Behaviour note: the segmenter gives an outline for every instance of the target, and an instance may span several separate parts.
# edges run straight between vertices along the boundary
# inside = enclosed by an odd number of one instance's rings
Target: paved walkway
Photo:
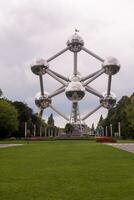
[[[18,146],[22,146],[24,144],[0,144],[0,148],[2,148],[13,147]]]
[[[112,146],[116,148],[124,150],[129,152],[134,153],[134,143],[104,143],[107,145]]]

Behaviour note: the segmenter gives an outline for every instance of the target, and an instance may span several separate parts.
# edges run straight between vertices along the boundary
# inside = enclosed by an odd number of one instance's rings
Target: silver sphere
[[[40,93],[37,94],[35,99],[35,103],[38,108],[40,108],[44,109],[48,107],[49,107],[49,106],[51,103],[51,99],[48,98],[48,95],[50,95],[46,92],[44,92],[44,96],[41,96]]]
[[[112,57],[107,57],[109,58],[105,59],[102,65],[102,66],[105,70],[105,73],[109,75],[114,75],[115,74],[120,70],[120,66],[119,62],[116,58]]]
[[[76,33],[72,35],[67,41],[67,46],[68,46],[70,51],[74,52],[78,52],[81,51],[81,47],[84,46],[84,42],[82,38]]]
[[[48,68],[48,64],[47,61],[44,60],[44,59],[40,59],[36,61],[35,65],[33,65],[31,66],[31,70],[34,74],[38,75],[42,75],[46,73],[46,68]]]
[[[108,95],[105,93],[104,92],[103,98],[100,99],[100,103],[101,103],[103,107],[109,109],[115,106],[116,102],[116,97],[114,93],[110,93],[110,95]]]
[[[72,101],[72,102],[76,102],[81,100],[85,95],[85,89],[82,85],[81,82],[77,81],[71,81],[67,87],[65,91],[65,93],[68,99]]]

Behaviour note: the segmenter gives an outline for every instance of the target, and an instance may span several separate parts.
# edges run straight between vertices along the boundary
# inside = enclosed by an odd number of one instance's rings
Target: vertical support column
[[[112,138],[113,135],[112,124],[110,124],[110,132]]]
[[[36,135],[36,125],[34,125],[34,138]]]
[[[46,137],[46,127],[44,130],[44,135],[45,133],[44,137]]]
[[[39,75],[40,82],[41,94],[43,96],[44,96],[44,92],[43,79],[42,75]]]
[[[42,137],[42,125],[40,128],[40,137]]]
[[[104,127],[102,125],[102,136],[104,136]]]
[[[48,129],[48,137],[50,137],[50,126]]]
[[[108,127],[106,126],[105,130],[106,134],[106,138],[108,135]]]
[[[108,77],[108,82],[107,95],[110,95],[111,87],[112,76],[111,73]]]
[[[118,136],[121,137],[121,124],[122,123],[118,122]]]
[[[77,52],[74,52],[74,74],[76,77],[77,73]]]
[[[27,122],[25,122],[25,139],[27,136]]]

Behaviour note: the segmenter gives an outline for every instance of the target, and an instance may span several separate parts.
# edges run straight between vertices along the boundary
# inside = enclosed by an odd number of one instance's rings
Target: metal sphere
[[[51,99],[48,98],[48,94],[49,95],[46,91],[44,94],[44,96],[41,96],[40,93],[37,94],[35,99],[35,103],[38,108],[40,108],[44,109],[48,107],[49,107],[49,106],[51,103]]]
[[[108,95],[105,93],[104,92],[103,98],[100,99],[100,103],[101,103],[103,107],[109,109],[115,106],[116,102],[116,97],[114,93],[110,93],[110,95]]]
[[[120,65],[118,60],[116,58],[112,57],[109,57],[105,59],[102,65],[102,66],[105,70],[105,73],[109,75],[113,75],[117,73],[120,69]]]
[[[81,47],[84,46],[84,42],[82,38],[76,33],[72,35],[67,41],[67,46],[68,46],[70,51],[74,52],[78,52],[81,51]]]
[[[85,89],[79,81],[71,81],[67,87],[65,91],[65,93],[68,99],[72,101],[72,102],[76,102],[81,100],[85,95]]]
[[[46,68],[48,68],[48,64],[47,61],[44,60],[44,59],[40,59],[36,61],[35,65],[33,65],[31,66],[31,70],[34,74],[38,75],[42,75],[46,73]]]

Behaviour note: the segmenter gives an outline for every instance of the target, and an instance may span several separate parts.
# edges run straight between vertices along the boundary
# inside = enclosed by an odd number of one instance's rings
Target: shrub
[[[111,143],[115,143],[116,141],[116,139],[111,137],[103,136],[99,137],[96,137],[96,142],[109,143],[110,142]]]

